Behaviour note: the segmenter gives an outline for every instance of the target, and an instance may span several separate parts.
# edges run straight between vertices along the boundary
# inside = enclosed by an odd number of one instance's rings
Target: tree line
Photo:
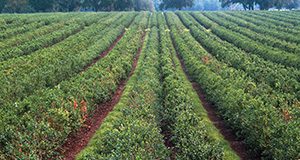
[[[231,6],[229,5],[236,4],[241,4],[245,10],[254,10],[255,8],[255,6],[257,6],[262,10],[267,10],[271,8],[281,9],[285,8],[286,9],[291,9],[298,8],[300,4],[300,0],[220,0],[221,4],[222,2],[222,7]]]
[[[9,13],[17,13],[40,12],[60,12],[83,11],[87,11],[85,10],[92,11],[131,11],[152,10],[153,8],[152,0],[0,0],[0,12]]]
[[[221,5],[222,4],[218,1],[220,0],[154,0],[155,6],[157,10],[168,10],[166,9],[175,10],[177,9],[182,10],[189,10],[193,11],[198,10],[204,11],[202,10],[211,11],[222,10]]]
[[[267,10],[271,8],[282,9],[291,9],[298,8],[300,5],[300,0],[218,0],[220,1],[222,5],[220,6],[225,7],[227,7],[233,4],[241,4],[245,10],[253,10],[257,7],[262,10]],[[160,7],[160,9],[164,9],[173,8],[178,9],[180,10],[184,8],[191,7],[195,5],[195,1],[200,1],[198,0],[161,0]],[[213,4],[208,3],[205,1],[201,1],[201,3],[205,4],[209,4],[208,5],[207,7],[214,6]]]
[[[179,9],[190,8],[200,3],[206,4],[202,9],[208,8],[212,8],[211,10],[215,10],[211,6],[218,9],[217,6],[207,2],[206,0],[0,0],[0,12],[9,13],[16,13],[39,12],[59,12],[82,11],[130,11],[153,10],[155,5],[157,9],[163,10],[171,8],[172,9]],[[291,9],[299,7],[300,0],[219,0],[223,7],[229,6],[233,4],[241,4],[245,10],[254,10],[257,5],[260,9],[265,10],[272,8],[283,9],[281,8]],[[197,7],[196,7],[198,9],[202,7]]]

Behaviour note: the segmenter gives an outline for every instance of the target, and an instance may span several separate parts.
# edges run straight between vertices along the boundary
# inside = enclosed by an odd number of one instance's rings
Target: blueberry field
[[[300,159],[300,11],[244,11],[188,12],[178,11],[176,12],[124,12],[0,14],[0,158],[6,160],[15,159],[25,160],[46,159],[76,159],[80,160],[125,159],[137,160],[146,159],[198,159],[202,160],[266,159],[289,160]]]

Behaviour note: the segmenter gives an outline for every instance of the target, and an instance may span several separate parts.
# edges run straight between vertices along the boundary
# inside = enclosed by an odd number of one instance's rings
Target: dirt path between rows
[[[177,152],[175,144],[172,141],[172,139],[173,135],[171,131],[167,127],[171,125],[167,123],[169,122],[162,121],[164,122],[161,122],[161,134],[162,134],[164,138],[164,142],[165,146],[169,149],[171,153],[169,158],[171,159],[169,160],[175,160],[176,158],[176,154]]]
[[[193,88],[197,93],[199,98],[201,101],[203,106],[207,112],[208,116],[210,120],[223,136],[225,140],[229,142],[230,146],[242,160],[254,159],[258,159],[253,157],[252,157],[248,154],[246,145],[240,140],[238,138],[235,134],[234,131],[229,128],[224,121],[224,120],[217,115],[216,107],[214,105],[207,101],[206,96],[200,85],[192,80],[188,73],[185,65],[183,61],[180,57],[178,53],[177,52],[177,57],[179,58],[181,66],[184,71],[187,78],[190,82],[192,84]]]
[[[111,100],[107,102],[98,105],[93,113],[86,121],[82,127],[78,130],[70,135],[67,139],[61,150],[65,160],[71,160],[75,159],[75,156],[88,145],[88,143],[95,133],[97,129],[98,129],[105,118],[113,109],[116,104],[118,103],[125,88],[127,82],[133,74],[137,66],[138,60],[141,53],[145,38],[145,33],[143,33],[141,41],[141,45],[138,50],[133,62],[131,71],[127,79],[122,81],[121,81],[118,87]]]
[[[173,38],[172,39],[172,43],[176,51],[177,58],[180,60],[181,67],[183,70],[187,78],[190,82],[192,85],[193,89],[197,92],[199,99],[200,99],[203,106],[207,112],[208,116],[210,120],[219,131],[220,133],[224,138],[230,145],[230,146],[236,153],[240,158],[242,160],[260,160],[259,156],[250,153],[243,141],[237,137],[235,133],[230,127],[226,125],[225,121],[220,117],[218,116],[216,106],[215,106],[206,99],[206,96],[200,85],[191,78],[187,70],[184,62],[182,58],[178,52]],[[183,24],[184,24],[181,19],[180,16],[179,18]],[[186,25],[184,26],[188,28]]]

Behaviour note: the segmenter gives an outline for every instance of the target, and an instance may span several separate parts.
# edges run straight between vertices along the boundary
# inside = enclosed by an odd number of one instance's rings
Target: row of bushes
[[[272,23],[276,25],[279,25],[283,27],[287,27],[291,28],[295,27],[294,25],[280,21],[273,19],[269,17],[259,15],[254,12],[248,13],[242,13],[241,11],[242,14],[250,17],[256,18],[260,20],[264,20],[268,23]]]
[[[24,17],[15,16],[9,15],[1,15],[1,18],[5,19],[6,21],[10,21],[9,25],[8,23],[7,25],[5,21],[0,27],[2,29],[0,35],[0,40],[2,41],[8,39],[6,38],[11,38],[16,35],[19,34],[25,33],[27,32],[41,27],[47,25],[53,21],[58,21],[61,17],[61,15],[56,14],[52,15],[46,15],[48,16],[39,15]]]
[[[280,13],[275,12],[272,14],[279,16],[284,19],[294,20],[298,20],[299,22],[300,18],[299,14],[296,13],[298,12],[290,12],[286,11],[284,12],[278,12]],[[300,23],[298,22],[296,22],[296,25],[299,25]]]
[[[299,157],[299,142],[296,140],[299,139],[299,121],[297,117],[299,117],[299,110],[295,109],[298,107],[280,106],[280,109],[276,108],[271,104],[262,100],[266,97],[257,96],[255,92],[262,95],[266,94],[264,89],[256,88],[256,84],[242,72],[231,68],[217,61],[206,52],[193,38],[189,32],[185,31],[186,29],[181,23],[179,18],[173,13],[168,13],[167,16],[175,43],[186,65],[188,71],[195,81],[201,84],[209,100],[214,103],[225,121],[235,130],[238,136],[244,138],[245,143],[254,150],[261,154],[268,159],[294,159]]]
[[[237,155],[231,150],[229,146],[209,120],[205,111],[197,95],[186,78],[184,73],[176,56],[166,24],[163,14],[158,13],[152,15],[150,21],[151,30],[145,44],[136,69],[133,75],[128,82],[125,90],[119,103],[115,107],[102,124],[88,146],[76,157],[78,159],[164,159],[173,156],[167,149],[163,142],[163,138],[161,134],[166,129],[171,131],[171,140],[175,145],[176,149],[168,148],[175,151],[176,159],[238,159]],[[157,29],[155,25],[159,25],[159,35]],[[164,137],[166,142],[167,137]],[[156,20],[157,15],[158,23]]]
[[[30,31],[23,33],[17,34],[10,38],[5,39],[5,42],[4,40],[0,41],[0,49],[6,49],[10,47],[13,47],[19,44],[21,44],[39,37],[43,35],[44,35],[48,34],[47,30],[53,28],[54,30],[49,30],[51,31],[58,29],[63,26],[64,22],[70,19],[74,19],[72,17],[68,16],[65,17],[60,17],[56,19],[58,20],[51,18],[53,19],[49,20],[49,24],[44,24],[46,25],[39,27],[41,28],[34,29]],[[24,23],[20,25],[25,25],[25,22],[22,22]]]
[[[164,95],[164,99],[162,107],[160,110],[160,117],[162,128],[172,133],[171,141],[174,143],[176,156],[177,159],[239,159],[235,152],[231,149],[227,141],[226,142],[209,119],[205,110],[191,84],[186,77],[181,66],[171,39],[168,27],[164,15],[158,13],[159,21],[161,58],[160,58],[162,70],[161,70],[163,82]]]
[[[278,22],[280,22],[291,25],[295,27],[296,27],[300,26],[300,25],[299,21],[296,20],[300,20],[296,18],[298,17],[293,17],[295,18],[291,19],[289,17],[282,14],[279,15],[274,12],[272,14],[268,14],[268,12],[254,12],[252,13],[266,18],[268,18],[274,20]]]
[[[267,35],[271,37],[284,41],[293,45],[299,45],[299,43],[297,43],[297,35],[300,34],[300,31],[292,27],[284,27],[276,25],[270,22],[268,22],[254,18],[251,17],[246,15],[240,14],[234,14],[230,12],[225,12],[221,13],[222,12],[216,14],[224,18],[229,21],[237,23],[238,25],[242,27],[247,28],[261,34]],[[291,40],[294,39],[296,40]]]
[[[0,14],[1,19],[0,20],[0,31],[4,31],[8,29],[13,29],[19,27],[20,27],[21,24],[25,25],[29,23],[35,22],[37,17],[41,18],[41,17],[45,18],[45,17],[39,14],[33,15],[34,14],[28,15],[22,15],[6,14],[2,14],[1,16]],[[48,17],[47,15],[46,17]]]
[[[253,24],[257,26],[264,26],[269,28],[269,29],[264,31],[264,34],[267,34],[286,41],[289,42],[300,44],[300,40],[299,36],[296,36],[299,34],[299,30],[294,28],[292,25],[288,25],[285,23],[261,16],[256,15],[249,13],[245,13],[241,12],[234,14],[236,13],[230,12],[226,12],[226,14],[229,14],[235,17],[241,18],[251,23],[248,25],[249,27],[252,23]],[[258,31],[260,30],[256,29],[254,28],[256,27],[252,27],[253,25],[251,27],[253,30]]]
[[[257,84],[261,84],[256,88],[263,88],[263,90],[268,90],[269,94],[274,94],[276,98],[281,96],[292,103],[296,96],[298,99],[300,87],[299,81],[300,73],[297,69],[288,69],[283,66],[265,60],[255,55],[248,54],[237,48],[233,45],[222,40],[210,32],[207,32],[205,28],[198,24],[196,20],[189,15],[185,13],[179,13],[178,15],[185,24],[191,29],[191,33],[199,43],[209,51],[209,53],[216,57],[219,61],[223,61],[228,65],[240,70],[244,71],[247,75],[254,79]]]
[[[45,49],[43,48],[49,47],[57,43],[62,41],[68,37],[84,29],[85,23],[80,21],[86,16],[79,17],[76,19],[69,19],[67,15],[67,18],[62,17],[61,21],[47,25],[45,26],[20,35],[21,36],[16,36],[8,40],[4,41],[1,45],[0,57],[0,61],[4,61],[8,59],[30,54],[35,51],[41,49]]]
[[[161,86],[159,69],[159,55],[158,48],[159,42],[158,35],[158,31],[156,27],[156,17],[154,13],[150,19],[150,26],[152,26],[149,34],[146,38],[144,44],[136,69],[127,84],[120,101],[114,108],[114,109],[106,118],[88,145],[77,157],[77,159],[135,159],[166,159],[170,154],[167,148],[164,144],[163,137],[160,133],[160,129],[156,112],[159,108],[161,101],[162,88]]]
[[[98,15],[91,16],[91,18],[84,20],[88,27],[82,31],[69,37],[63,41],[52,46],[33,53],[27,56],[23,56],[2,62],[0,66],[0,81],[2,84],[2,91],[0,94],[0,105],[7,107],[9,104],[13,103],[17,100],[22,100],[23,98],[32,94],[37,90],[49,87],[53,87],[58,84],[58,83],[71,77],[83,70],[83,68],[102,52],[108,48],[117,37],[119,35],[123,32],[125,27],[129,25],[136,14],[134,13],[128,13],[127,16],[118,13],[118,16],[113,16],[101,23],[97,23],[99,19]]]
[[[247,22],[243,20],[238,20],[237,18],[233,18],[225,15],[221,15],[212,13],[203,13],[203,15],[204,15],[219,25],[224,27],[235,32],[237,32],[253,40],[276,49],[278,48],[279,49],[283,51],[300,55],[300,49],[298,45],[294,43],[287,42],[284,40],[279,39],[273,36],[267,35],[265,34],[265,30],[269,30],[268,28],[256,26],[264,33],[258,33],[247,28],[241,27],[240,28],[240,24],[243,24]]]
[[[87,70],[68,80],[62,82],[53,89],[49,89],[40,90],[35,94],[26,98],[22,101],[15,103],[15,108],[6,113],[2,113],[6,119],[2,119],[0,122],[6,124],[1,124],[1,145],[7,158],[14,159],[50,159],[58,155],[57,150],[64,142],[67,136],[78,129],[98,104],[109,100],[116,90],[118,85],[122,80],[127,78],[131,69],[131,65],[139,46],[142,35],[141,30],[137,29],[139,25],[142,27],[146,25],[142,21],[147,18],[141,15],[137,17],[124,36],[111,52]],[[117,27],[110,30],[114,32],[111,36],[119,33],[120,28]],[[106,41],[102,41],[103,45],[108,45],[113,42],[107,38]],[[108,32],[107,34],[112,34]]]
[[[223,27],[215,25],[209,19],[204,16],[200,14],[193,14],[193,15],[197,21],[205,26],[206,28],[211,30],[212,32],[228,42],[233,44],[247,52],[258,55],[263,58],[286,66],[293,67],[300,69],[300,57],[297,55],[290,53],[277,50],[275,50],[271,47],[266,46],[238,33],[233,32]]]

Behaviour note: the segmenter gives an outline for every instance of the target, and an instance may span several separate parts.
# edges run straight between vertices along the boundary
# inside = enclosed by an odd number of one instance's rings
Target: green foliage
[[[158,16],[159,31],[159,38],[156,27],[152,27],[148,38],[146,38],[146,42],[139,60],[138,67],[133,75],[127,84],[121,100],[112,112],[107,117],[86,149],[77,156],[77,159],[125,159],[129,158],[136,159],[164,159],[171,154],[167,152],[161,140],[162,138],[156,125],[160,124],[162,129],[170,128],[173,135],[172,140],[175,144],[177,149],[176,158],[181,159],[238,159],[234,152],[230,150],[228,145],[209,121],[207,116],[196,94],[186,79],[177,59],[174,51],[169,33],[166,31],[164,17],[158,13],[151,16],[151,26],[156,26],[155,17]],[[163,85],[160,84],[161,73],[163,78]],[[157,53],[160,47],[161,54]],[[163,101],[159,101],[162,95]],[[162,122],[168,122],[166,125]],[[158,44],[162,44],[159,48]],[[160,120],[157,123],[156,119]]]
[[[0,159],[45,159],[62,158],[57,150],[71,133],[77,130],[93,112],[98,105],[111,99],[119,84],[128,77],[139,46],[143,48],[137,67],[127,84],[120,101],[106,118],[87,148],[78,155],[77,159],[168,159],[172,155],[163,140],[170,139],[178,159],[238,159],[236,154],[211,122],[196,93],[184,73],[178,58],[185,64],[185,69],[194,83],[200,84],[208,100],[212,102],[228,126],[253,150],[265,159],[299,159],[300,118],[299,105],[300,91],[299,50],[300,17],[298,12],[276,12],[257,11],[253,12],[219,12],[133,13],[78,13],[66,14],[62,13],[50,14],[8,14],[0,15],[0,76],[1,87],[0,100]],[[95,63],[94,59],[107,49],[124,30],[126,33],[108,54]],[[146,32],[145,44],[142,46],[141,40],[143,32]]]
[[[15,13],[30,12],[31,9],[30,8],[29,3],[28,5],[28,0],[5,0],[3,1],[1,0],[1,6],[5,6],[0,11],[5,12],[11,13]]]
[[[77,17],[76,19],[72,19],[72,17],[67,16],[62,20],[66,20],[57,23],[56,20],[49,20],[51,24],[45,25],[31,32],[27,32],[26,34],[21,34],[21,36],[15,36],[4,42],[0,43],[1,47],[0,57],[0,61],[4,61],[13,58],[25,55],[30,54],[40,49],[48,47],[60,42],[72,35],[82,30],[85,25],[79,22],[82,17]],[[20,45],[16,45],[19,43],[24,43]],[[47,23],[47,21],[44,22]]]
[[[297,39],[295,35],[296,34],[300,33],[294,29],[291,28],[287,29],[276,27],[277,30],[273,29],[269,28],[267,29],[264,27],[269,26],[270,23],[266,22],[264,22],[265,26],[256,25],[249,23],[244,19],[236,17],[235,16],[236,14],[229,15],[229,14],[222,13],[219,13],[215,14],[205,14],[205,17],[206,16],[217,23],[222,26],[227,27],[231,30],[238,32],[254,40],[256,40],[260,42],[261,43],[271,46],[271,47],[280,49],[289,52],[296,54],[300,53],[300,51],[297,43],[291,41],[287,38],[291,37],[295,40],[298,40]],[[282,32],[278,32],[276,31],[279,30],[285,32],[284,35]],[[249,17],[249,19],[250,19],[252,23],[254,19],[253,19]],[[257,24],[261,24],[259,20],[258,20]],[[277,32],[277,37],[273,32]],[[287,37],[285,38],[279,38],[281,37]],[[257,21],[257,19],[254,20]],[[228,26],[231,25],[231,27]]]
[[[86,65],[102,51],[104,51],[109,44],[113,41],[113,37],[106,38],[106,36],[99,39],[105,32],[105,34],[112,29],[105,27],[110,26],[117,26],[118,32],[110,31],[116,36],[121,33],[124,28],[130,23],[134,15],[131,13],[129,18],[124,17],[119,19],[113,24],[110,23],[121,15],[116,14],[110,19],[108,19],[99,25],[95,22],[101,21],[101,17],[106,17],[106,14],[100,14],[98,18],[97,14],[95,17],[80,21],[79,25],[82,31],[78,34],[74,34],[63,41],[50,47],[39,50],[25,57],[19,56],[17,58],[11,59],[2,63],[1,67],[4,74],[0,75],[3,82],[3,90],[5,87],[5,91],[0,96],[0,102],[2,105],[6,105],[15,100],[21,100],[25,97],[34,93],[34,91],[52,86],[53,87],[63,80],[71,77],[76,73],[80,72],[85,65]],[[97,33],[99,34],[90,38],[90,37]],[[64,54],[60,54],[62,50],[64,50]],[[75,24],[70,27],[77,27]],[[12,89],[12,82],[15,89]],[[24,83],[29,84],[31,85],[24,85]],[[39,78],[39,82],[35,80]],[[106,41],[102,40],[106,39]]]
[[[235,14],[231,12],[226,12],[229,14],[242,19],[251,23],[247,23],[247,28],[251,29],[257,32],[272,36],[275,38],[281,39],[288,42],[292,43],[296,43],[299,44],[300,42],[300,38],[295,35],[299,34],[299,32],[296,25],[293,27],[292,25],[280,21],[265,17],[249,13],[239,12]],[[256,28],[259,26],[263,26],[263,28],[269,28],[267,29],[259,30],[254,28]]]
[[[157,47],[158,49],[158,31],[156,27],[152,27],[150,33],[146,38],[142,52],[140,56],[136,70],[128,82],[120,101],[115,107],[113,111],[109,114],[89,144],[77,157],[77,159],[156,159],[167,159],[169,152],[164,144],[162,135],[160,133],[161,131],[156,120],[156,112],[157,108],[160,104],[160,96],[162,88],[160,86],[160,75],[158,69],[159,65]],[[151,17],[151,22],[155,22],[155,16]]]
[[[162,3],[160,5],[160,9],[164,9],[173,8],[181,10],[182,8],[189,7],[193,6],[194,0],[162,0]]]
[[[7,0],[1,0],[0,3],[0,13],[2,11],[5,6],[7,2]]]
[[[271,8],[274,7],[278,9],[286,8],[289,9],[298,8],[299,6],[299,1],[297,0],[220,0],[221,3],[222,1],[222,6],[225,7],[225,6],[229,6],[232,4],[237,4],[235,3],[241,4],[244,8],[246,10],[254,10],[254,7],[256,4],[259,5],[260,9],[262,10],[266,10]]]
[[[299,97],[295,93],[299,92],[299,87],[298,78],[300,74],[298,70],[290,68],[289,71],[283,66],[273,63],[267,61],[259,57],[254,54],[248,55],[241,50],[230,44],[223,41],[218,37],[209,32],[205,31],[208,30],[199,24],[198,24],[196,20],[190,17],[191,20],[195,26],[189,26],[192,28],[192,32],[196,39],[213,55],[218,59],[221,60],[234,67],[245,71],[258,82],[263,82],[269,84],[273,88],[281,92],[292,94],[291,96],[287,94],[282,97]],[[214,27],[218,25],[213,23],[203,15],[199,14],[191,13],[195,18],[199,20],[201,19],[201,23],[208,28],[214,25]],[[229,29],[233,30],[237,29],[232,24],[231,27],[228,26]],[[240,32],[246,31],[246,29],[241,29]],[[204,14],[214,19],[216,19],[207,14]],[[276,70],[272,69],[276,67]],[[258,71],[262,69],[264,71]],[[265,84],[263,88],[266,88]],[[222,21],[218,23],[223,23]],[[278,95],[280,93],[275,93]],[[182,15],[179,16],[183,17]]]
[[[145,10],[153,10],[153,4],[151,0],[95,0],[1,0],[0,5],[0,12],[11,13],[16,13],[39,12],[66,12],[77,11],[81,9],[92,9],[95,11],[127,11],[134,10],[138,11]]]
[[[130,65],[138,46],[133,47],[125,45],[127,40],[132,38],[132,36],[125,36],[124,38],[109,55],[101,60],[100,63],[95,64],[90,69],[83,73],[61,82],[53,88],[44,88],[36,89],[35,93],[21,101],[8,105],[5,108],[1,108],[1,112],[4,111],[6,115],[1,120],[1,126],[6,126],[1,133],[1,143],[5,152],[7,157],[29,159],[27,158],[40,159],[44,158],[48,159],[56,155],[56,148],[60,146],[71,132],[80,127],[90,112],[93,111],[93,107],[98,103],[104,102],[110,99],[112,94],[115,90],[118,83],[128,75],[130,69]],[[104,22],[110,24],[109,31],[103,30],[107,34],[100,39],[101,44],[90,44],[89,53],[94,53],[94,57],[98,55],[99,51],[107,49],[116,38],[117,36],[121,34],[127,25],[129,25],[135,15],[134,13],[127,13],[127,16],[113,22],[112,21]],[[137,17],[133,26],[142,25]],[[136,41],[131,42],[135,44],[138,40],[136,37]],[[83,61],[83,55],[79,57]],[[85,52],[84,56],[89,55]],[[97,29],[96,25],[93,29]],[[18,118],[13,117],[18,116]]]
[[[55,2],[55,0],[45,0],[47,1],[43,0],[28,0],[29,5],[36,11],[38,12],[42,12],[51,11],[51,10],[54,6]]]
[[[221,137],[214,127],[212,123],[209,122],[207,115],[197,95],[193,89],[190,83],[186,78],[176,54],[169,32],[165,32],[167,28],[164,15],[159,14],[160,42],[162,72],[164,91],[164,104],[160,111],[160,117],[162,126],[165,130],[170,131],[173,135],[171,139],[175,146],[176,150],[176,158],[181,159],[238,159],[234,152],[230,149],[228,144]]]
[[[300,123],[297,109],[299,105],[299,102],[286,103],[282,98],[283,93],[271,93],[272,89],[266,86],[264,82],[260,83],[253,83],[252,78],[242,71],[232,68],[221,62],[216,61],[214,57],[210,57],[207,52],[200,46],[195,41],[189,32],[179,32],[185,28],[181,25],[180,20],[169,12],[167,18],[174,31],[172,33],[181,55],[185,61],[188,71],[192,75],[194,80],[203,86],[207,96],[218,108],[223,117],[232,128],[237,131],[237,134],[245,138],[245,142],[268,159],[285,159],[283,158],[293,159],[299,157],[299,143],[297,142],[299,138],[299,127],[295,126]],[[214,50],[210,47],[210,53],[221,54],[228,54],[231,52],[220,52],[227,49],[226,45],[219,48],[217,44],[218,39],[215,37],[205,44],[205,37],[203,41],[197,38],[197,34],[201,35],[197,27],[197,22],[193,22],[186,13],[177,13],[184,24],[189,28],[196,39],[207,47],[209,43],[216,49]],[[210,26],[208,22],[205,26]],[[249,83],[252,86],[249,89]],[[279,132],[281,136],[279,141],[279,136]],[[201,31],[206,32],[210,33],[210,31]],[[203,61],[203,56],[206,57]]]
[[[65,12],[76,11],[80,9],[82,2],[81,0],[58,0],[57,4],[55,5],[58,6],[58,11]]]
[[[300,68],[300,57],[297,55],[287,52],[280,50],[273,49],[272,47],[266,46],[256,41],[251,39],[246,36],[242,35],[239,33],[233,32],[221,26],[216,25],[209,20],[209,19],[204,16],[196,16],[195,18],[208,29],[211,29],[211,31],[223,39],[233,44],[247,52],[249,52],[260,56],[263,58],[289,67]]]

